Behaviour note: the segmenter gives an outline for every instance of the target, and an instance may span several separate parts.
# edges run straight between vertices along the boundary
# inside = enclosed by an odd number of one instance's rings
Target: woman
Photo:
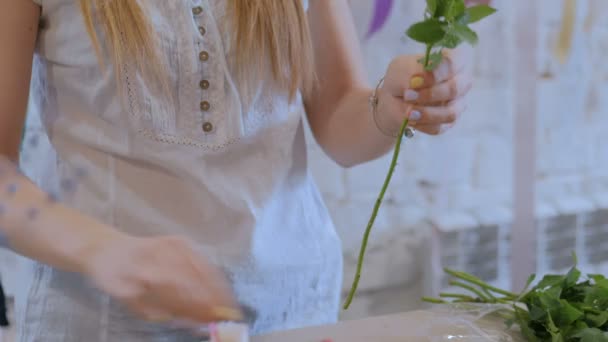
[[[199,324],[215,320],[240,319],[240,305],[250,306],[256,313],[252,333],[334,322],[337,317],[342,272],[340,243],[308,169],[302,121],[305,113],[316,139],[330,157],[345,168],[383,156],[395,144],[395,133],[407,116],[417,130],[430,134],[440,134],[464,109],[463,97],[471,86],[464,59],[454,54],[433,74],[423,72],[415,56],[399,56],[390,65],[376,93],[367,83],[347,0],[301,2],[297,0],[145,0],[12,0],[0,2],[0,150],[9,160],[16,161],[29,94],[33,111],[39,110],[52,150],[36,155],[26,142],[24,153],[38,162],[36,169],[25,170],[34,183],[15,173],[3,173],[1,193],[4,210],[0,223],[11,249],[38,262],[22,311],[19,341],[197,341],[191,331],[172,322]],[[379,101],[375,111],[370,110],[369,99],[373,93]]]

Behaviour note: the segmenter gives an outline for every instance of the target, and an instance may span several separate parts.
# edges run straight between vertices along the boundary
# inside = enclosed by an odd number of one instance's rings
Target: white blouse
[[[116,87],[116,75],[111,66],[101,70],[80,13],[78,2],[73,0],[35,0],[43,9],[33,73],[28,128],[21,163],[25,173],[44,189],[58,194],[63,203],[134,235],[178,234],[195,240],[204,254],[227,272],[240,301],[256,310],[258,315],[252,328],[254,333],[332,322],[337,319],[342,273],[341,247],[329,215],[308,169],[303,124],[304,111],[300,95],[291,105],[285,92],[272,91],[264,80],[248,85],[235,82],[227,60],[232,52],[222,1],[196,0],[145,0],[146,9],[160,38],[162,50],[170,60],[171,97],[154,97],[149,86],[128,63],[123,66],[122,87]],[[36,265],[32,283],[21,310],[20,341],[72,342],[91,341],[197,341],[185,332],[136,320],[120,305],[95,289],[79,276]],[[127,100],[121,105],[121,94]]]

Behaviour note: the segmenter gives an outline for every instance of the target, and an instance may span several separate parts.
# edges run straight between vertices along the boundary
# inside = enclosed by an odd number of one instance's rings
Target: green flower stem
[[[391,163],[386,177],[378,197],[375,203],[370,219],[366,228],[359,253],[355,277],[343,308],[344,310],[348,309],[352,301],[357,290],[361,275],[362,267],[366,248],[367,248],[368,239],[376,217],[396,166],[400,150],[401,144],[404,134],[409,122],[409,118],[406,118],[400,128],[399,134],[395,145]],[[426,48],[424,63],[424,69],[428,67],[430,60],[430,56],[433,46],[429,44]]]
[[[506,296],[504,299],[514,299],[518,297],[518,294],[503,290],[490,285],[478,278],[463,272],[454,271],[449,269],[445,269],[446,273],[454,277],[468,282],[493,292]]]
[[[496,298],[489,293],[485,294],[481,291],[477,289],[470,285],[457,281],[452,281],[451,280],[450,285],[459,287],[469,291],[473,293],[478,296],[481,300],[488,302],[496,302]]]
[[[426,49],[424,61],[424,65],[423,65],[425,69],[428,67],[430,61],[430,57],[433,45],[429,44],[426,47]]]
[[[444,300],[430,297],[422,297],[422,301],[434,304],[446,304],[449,303]]]
[[[470,296],[462,294],[452,293],[441,293],[439,296],[442,298],[454,298],[468,301],[469,302],[473,302],[477,301],[476,299]]]
[[[400,128],[399,134],[395,145],[391,163],[383,185],[379,195],[376,201],[369,221],[365,231],[358,259],[356,274],[351,289],[344,306],[345,311],[350,306],[358,286],[361,275],[363,261],[370,233],[381,204],[391,179],[398,160],[399,153],[402,140],[409,121],[407,117]]]

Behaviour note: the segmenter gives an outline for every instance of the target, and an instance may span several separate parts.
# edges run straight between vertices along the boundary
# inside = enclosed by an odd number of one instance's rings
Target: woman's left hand
[[[455,122],[466,109],[466,96],[472,86],[472,75],[468,69],[469,53],[470,49],[465,47],[454,50],[444,51],[444,58],[442,63],[432,72],[425,71],[418,61],[422,56],[416,55],[403,55],[393,60],[389,66],[382,86],[378,94],[379,104],[377,115],[382,118],[377,122],[390,127],[384,127],[385,130],[397,131],[405,119],[409,117],[409,126],[427,134],[436,135],[453,126]]]

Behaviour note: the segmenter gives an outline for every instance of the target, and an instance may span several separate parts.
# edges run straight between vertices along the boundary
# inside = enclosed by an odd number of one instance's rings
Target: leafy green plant
[[[469,24],[475,23],[496,12],[495,9],[486,5],[480,5],[467,8],[462,0],[427,0],[427,7],[424,20],[413,25],[406,31],[407,36],[416,41],[426,45],[426,52],[424,57],[420,61],[424,66],[427,71],[432,71],[440,64],[443,58],[442,50],[445,48],[451,49],[455,48],[464,42],[474,45],[478,42],[478,34],[470,28]]]
[[[515,324],[519,327],[522,334],[527,341],[534,342],[608,342],[608,279],[601,275],[593,274],[583,276],[577,266],[576,256],[574,256],[574,266],[564,275],[552,274],[546,275],[534,286],[530,288],[535,279],[535,275],[530,276],[526,287],[522,293],[517,294],[491,286],[473,275],[448,269],[444,271],[453,278],[449,285],[462,289],[465,294],[457,293],[441,293],[438,298],[422,298],[427,302],[443,304],[452,303],[467,303],[508,304],[512,309],[502,315],[508,328]]]
[[[427,5],[423,21],[414,24],[405,32],[409,38],[426,45],[426,53],[419,61],[428,72],[436,69],[442,61],[444,48],[453,49],[465,42],[474,46],[478,41],[477,33],[470,28],[469,24],[477,22],[497,11],[486,5],[480,5],[467,8],[463,0],[427,0]],[[376,201],[369,221],[365,231],[359,255],[355,277],[352,286],[343,309],[348,309],[356,292],[360,279],[365,252],[371,230],[396,166],[402,140],[409,121],[406,117],[400,128],[389,169],[379,195]]]

